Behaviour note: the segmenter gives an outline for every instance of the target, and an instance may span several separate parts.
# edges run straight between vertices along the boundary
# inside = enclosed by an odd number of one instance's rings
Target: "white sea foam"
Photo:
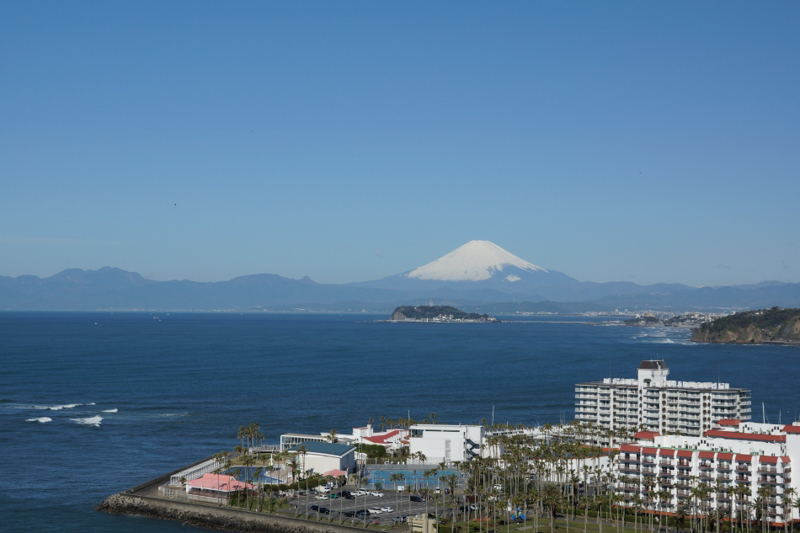
[[[89,417],[85,418],[74,418],[69,419],[79,424],[97,427],[100,427],[100,424],[104,417],[98,416]]]
[[[25,420],[28,422],[35,422],[44,423],[51,422],[53,418],[47,417],[40,417],[38,418],[34,418]]]
[[[77,403],[72,404],[68,404],[51,406],[34,406],[35,409],[57,411],[65,409],[72,409],[79,406],[84,404]]]
[[[112,409],[110,409],[101,411],[101,412],[106,413],[117,413],[118,411],[117,407]]]

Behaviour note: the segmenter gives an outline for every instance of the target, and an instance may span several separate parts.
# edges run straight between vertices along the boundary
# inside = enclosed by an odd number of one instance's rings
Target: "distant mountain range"
[[[593,283],[579,281],[563,273],[545,269],[523,260],[489,241],[472,241],[439,259],[411,271],[378,280],[347,284],[318,284],[307,277],[297,280],[270,274],[248,275],[221,282],[165,281],[148,280],[136,273],[108,267],[93,271],[69,269],[47,278],[27,275],[14,278],[0,276],[0,310],[35,310],[48,311],[81,310],[289,311],[390,312],[399,305],[416,305],[434,300],[437,304],[456,305],[466,310],[524,311],[573,312],[621,309],[686,310],[747,309],[771,307],[800,307],[800,284],[770,282],[734,287],[695,288],[679,284],[659,284],[644,286],[628,282]]]

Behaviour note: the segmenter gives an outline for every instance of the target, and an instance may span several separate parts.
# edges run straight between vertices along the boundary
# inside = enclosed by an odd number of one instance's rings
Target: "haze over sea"
[[[548,318],[492,324],[395,324],[372,321],[386,317],[366,316],[103,313],[0,313],[0,448],[4,454],[0,466],[0,514],[2,531],[165,532],[194,530],[178,523],[103,514],[91,509],[109,495],[235,445],[238,426],[258,421],[268,442],[276,442],[283,431],[318,432],[335,428],[341,432],[379,416],[426,418],[431,411],[447,423],[476,423],[495,412],[495,421],[532,425],[573,419],[574,383],[606,377],[633,377],[640,359],[664,358],[674,380],[723,381],[752,390],[754,417],[760,420],[763,401],[770,422],[793,420],[800,402],[797,374],[800,350],[790,347],[689,344],[687,330],[608,327],[580,324],[586,318]]]

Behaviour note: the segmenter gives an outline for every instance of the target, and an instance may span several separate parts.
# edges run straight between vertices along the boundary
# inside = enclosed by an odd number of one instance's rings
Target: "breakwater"
[[[109,497],[98,506],[97,510],[111,513],[135,515],[158,519],[178,521],[196,526],[213,529],[246,533],[266,532],[273,533],[346,533],[363,532],[363,529],[325,522],[318,522],[271,514],[253,512],[221,507],[214,507],[188,502],[173,501],[168,499],[122,492]]]
[[[246,533],[346,533],[363,532],[363,528],[352,527],[333,523],[295,518],[277,514],[264,513],[187,501],[182,501],[160,495],[159,487],[169,481],[171,477],[185,470],[201,464],[212,458],[206,458],[106,498],[96,509],[103,512],[141,516],[157,519],[176,521],[205,528]]]

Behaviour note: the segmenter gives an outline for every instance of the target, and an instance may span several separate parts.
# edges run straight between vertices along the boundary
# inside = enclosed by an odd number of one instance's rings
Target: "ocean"
[[[688,330],[587,325],[585,318],[537,318],[493,324],[398,324],[375,321],[387,317],[367,315],[184,314],[166,313],[0,313],[0,531],[112,532],[116,533],[196,531],[183,524],[99,513],[92,508],[109,495],[238,444],[238,426],[259,422],[266,442],[277,443],[280,433],[336,430],[343,434],[371,419],[410,417],[421,421],[434,411],[439,422],[476,423],[494,416],[495,422],[532,425],[573,420],[575,382],[609,377],[634,377],[641,359],[666,359],[673,380],[723,381],[752,390],[753,418],[761,420],[763,401],[768,422],[791,422],[800,406],[800,348],[769,346],[697,345],[689,342]]]

